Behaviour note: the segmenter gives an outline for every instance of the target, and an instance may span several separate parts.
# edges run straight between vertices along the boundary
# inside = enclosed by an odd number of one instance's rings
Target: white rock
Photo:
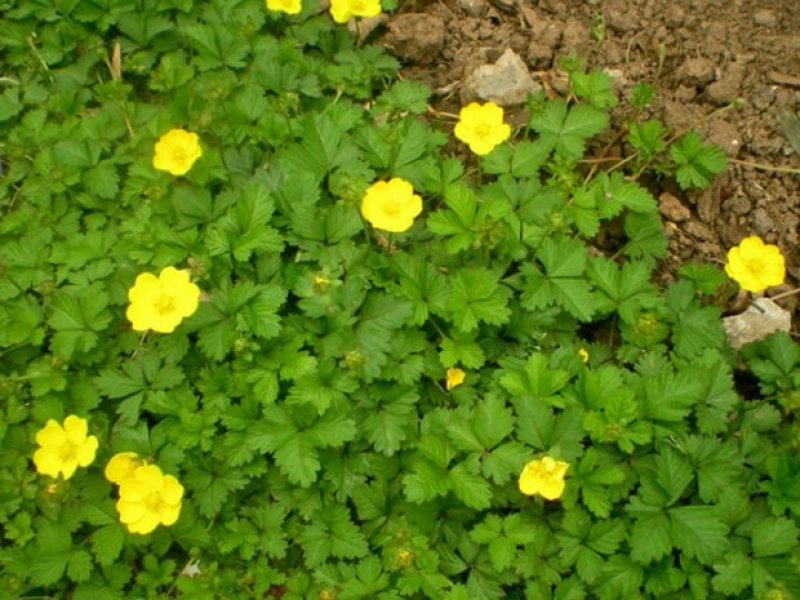
[[[507,49],[494,65],[481,65],[467,76],[463,83],[461,94],[464,104],[475,100],[492,101],[502,106],[512,106],[524,103],[528,95],[537,93],[543,88],[533,80],[523,60],[512,49]]]
[[[738,315],[723,318],[723,326],[733,348],[737,349],[746,344],[760,340],[778,331],[790,332],[791,328],[791,313],[785,310],[768,298],[756,298],[744,312]]]

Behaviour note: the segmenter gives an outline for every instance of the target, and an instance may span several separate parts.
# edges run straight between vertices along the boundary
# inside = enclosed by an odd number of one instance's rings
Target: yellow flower
[[[35,438],[40,448],[35,451],[33,459],[37,472],[46,475],[56,478],[61,472],[65,480],[72,477],[78,466],[85,467],[94,461],[98,443],[96,436],[87,436],[88,425],[86,420],[71,414],[63,421],[63,426],[53,419],[49,419],[44,428],[38,431]]]
[[[166,267],[160,273],[158,277],[150,273],[144,273],[137,276],[134,286],[127,292],[130,304],[126,312],[127,317],[135,331],[145,331],[149,329],[163,333],[171,333],[183,319],[193,314],[198,307],[200,291],[196,285],[190,282],[189,271]]]
[[[293,15],[300,13],[302,9],[302,4],[301,0],[266,0],[266,5],[269,10],[278,12],[282,12]]]
[[[338,23],[345,23],[353,17],[362,17],[367,18],[379,16],[381,9],[380,0],[331,0],[330,5],[330,12],[334,20]]]
[[[456,387],[464,383],[466,372],[459,368],[449,368],[446,372],[446,387],[447,391],[449,391]]]
[[[472,152],[481,156],[489,154],[495,147],[508,139],[511,133],[511,127],[503,121],[504,116],[502,108],[493,102],[488,102],[483,105],[473,102],[461,109],[458,122],[455,127],[454,133],[457,139],[467,144]]]
[[[785,260],[777,246],[764,243],[757,235],[746,238],[728,252],[725,270],[728,276],[739,284],[743,290],[754,292],[761,292],[770,287],[780,285],[785,281]]]
[[[143,460],[139,458],[137,454],[132,452],[122,452],[116,454],[110,459],[105,468],[104,473],[107,480],[118,485],[132,477],[137,468],[145,464]]]
[[[176,176],[183,175],[189,171],[194,163],[202,154],[198,135],[181,129],[172,129],[161,137],[155,144],[155,151],[153,159],[153,165],[155,169],[166,171]]]
[[[152,532],[159,524],[167,526],[174,524],[180,515],[184,487],[172,476],[163,474],[157,465],[144,465],[136,468],[132,474],[121,482],[119,490],[119,499],[116,506],[122,523],[126,525],[131,533],[146,534]]]
[[[362,201],[361,212],[365,219],[371,223],[376,229],[392,232],[404,232],[413,225],[414,218],[422,212],[422,201],[420,196],[416,195],[411,184],[400,178],[393,178],[388,181],[378,181],[368,188]]]
[[[529,462],[523,469],[519,478],[519,488],[522,493],[528,495],[540,495],[548,500],[554,500],[560,498],[563,493],[565,486],[564,476],[569,466],[568,463],[558,461],[548,456]]]
[[[582,347],[578,349],[578,354],[584,364],[588,364],[590,356],[588,351],[584,348]]]

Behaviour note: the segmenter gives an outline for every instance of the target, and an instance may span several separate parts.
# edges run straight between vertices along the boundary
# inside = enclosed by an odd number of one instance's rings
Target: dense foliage
[[[424,119],[430,91],[396,77],[398,64],[377,47],[361,43],[310,1],[297,18],[270,13],[259,0],[32,0],[0,2],[0,154],[4,170],[0,179],[0,524],[0,592],[8,597],[96,598],[475,599],[789,598],[799,594],[800,463],[795,415],[800,407],[800,346],[782,333],[734,354],[723,335],[717,301],[728,283],[720,270],[694,264],[665,289],[652,281],[667,245],[652,194],[635,177],[642,173],[675,178],[684,188],[707,185],[724,166],[724,156],[694,134],[672,135],[657,121],[631,121],[624,136],[630,156],[608,170],[581,163],[589,140],[608,128],[608,109],[618,103],[607,76],[572,65],[569,99],[532,99],[529,125],[483,158],[457,159],[451,125]],[[145,458],[185,487],[179,521],[146,535],[131,533],[118,521],[116,486],[104,477],[104,465],[119,451]],[[129,290],[139,274],[186,268],[201,291],[200,308],[171,333],[137,333],[126,318]],[[70,415],[81,416],[99,442],[96,461],[65,481],[36,473],[32,459],[37,431]],[[425,206],[408,232],[388,234],[372,229],[358,209],[370,184],[394,177],[409,181]],[[181,127],[198,134],[203,154],[184,177],[153,168],[154,144],[166,131]],[[525,464],[546,455],[569,464],[563,496],[553,501],[522,495],[516,482]],[[649,101],[645,85],[629,100],[635,117]],[[446,371],[461,368],[464,382],[445,385]]]

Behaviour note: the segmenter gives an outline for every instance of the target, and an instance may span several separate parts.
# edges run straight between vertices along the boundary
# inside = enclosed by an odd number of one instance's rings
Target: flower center
[[[396,216],[400,213],[402,208],[400,203],[393,199],[390,199],[385,202],[383,206],[383,211],[385,215],[392,217]]]
[[[492,130],[492,126],[486,123],[479,123],[475,128],[475,133],[477,137],[481,139],[485,139],[490,136]]]
[[[746,263],[747,267],[751,274],[756,275],[760,275],[764,271],[765,267],[763,259],[759,257],[752,258],[746,259]]]
[[[59,450],[59,454],[63,462],[68,462],[76,460],[77,450],[76,446],[71,443],[64,443]]]
[[[173,312],[175,308],[174,298],[170,295],[165,293],[162,293],[156,302],[155,307],[157,311],[160,315],[164,315]]]

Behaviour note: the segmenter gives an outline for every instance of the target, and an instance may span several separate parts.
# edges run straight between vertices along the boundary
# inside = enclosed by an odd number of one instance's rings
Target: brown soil
[[[645,118],[659,118],[675,130],[696,127],[707,139],[721,146],[732,159],[788,168],[800,168],[800,159],[781,128],[780,110],[800,111],[800,2],[794,0],[406,0],[381,40],[403,61],[403,76],[427,83],[436,93],[436,107],[441,111],[458,112],[461,80],[479,65],[493,62],[509,47],[525,60],[536,81],[552,94],[563,88],[564,75],[558,71],[559,58],[575,51],[593,69],[605,69],[616,80],[619,97],[626,99],[635,84],[645,81],[657,87],[657,101]],[[667,183],[662,186],[660,203],[670,241],[669,270],[692,259],[723,263],[726,250],[747,235],[755,234],[780,246],[787,258],[790,276],[784,289],[796,286],[800,280],[800,175],[763,170],[733,162],[709,191],[688,194]],[[742,108],[721,110],[737,97],[746,100]],[[796,309],[797,296],[792,296],[786,308]],[[625,110],[624,99],[618,113],[621,121]],[[409,13],[419,13],[419,18],[408,18]]]

